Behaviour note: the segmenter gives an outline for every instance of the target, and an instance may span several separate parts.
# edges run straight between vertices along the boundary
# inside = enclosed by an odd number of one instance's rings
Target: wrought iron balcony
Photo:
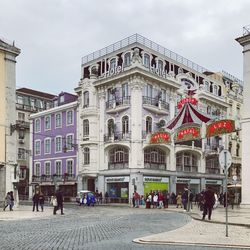
[[[108,168],[109,170],[122,169],[128,169],[128,162],[126,161],[127,162],[123,161],[125,162],[112,162],[114,163],[109,162],[108,164]]]
[[[143,105],[147,105],[155,107],[158,109],[167,111],[168,113],[169,111],[169,103],[166,102],[161,100],[158,98],[153,98],[145,96],[143,96]]]
[[[46,182],[52,182],[56,180],[57,181],[75,181],[76,179],[75,174],[69,174],[65,173],[64,175],[55,175],[57,174],[51,175],[46,175],[44,174],[40,176],[33,175],[32,178],[32,182],[41,182],[39,183]]]
[[[130,96],[126,96],[124,97],[117,97],[114,99],[110,100],[106,102],[106,108],[107,110],[111,109],[115,109],[125,107],[123,106],[128,107],[126,106],[130,105]]]
[[[118,132],[117,132],[110,134],[105,134],[104,137],[104,142],[108,142],[123,141],[131,139],[131,132],[129,131],[128,133]]]
[[[166,170],[166,163],[144,163],[144,167],[145,169],[160,170]]]

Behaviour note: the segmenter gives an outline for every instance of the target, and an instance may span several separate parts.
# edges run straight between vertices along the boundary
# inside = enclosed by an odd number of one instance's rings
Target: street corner
[[[177,229],[170,231],[158,234],[137,238],[132,241],[135,243],[141,244],[164,245],[178,245],[212,247],[224,247],[238,249],[238,248],[245,249],[250,249],[249,241],[250,233],[248,229],[243,227],[235,226],[230,226],[229,234],[226,238],[225,231],[225,225],[208,223],[203,223],[205,222],[195,220],[191,220],[189,223]]]

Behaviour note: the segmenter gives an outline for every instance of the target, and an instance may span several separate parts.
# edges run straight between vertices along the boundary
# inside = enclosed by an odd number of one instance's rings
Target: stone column
[[[250,166],[249,168],[250,158],[249,150],[250,144],[249,140],[250,122],[250,108],[249,110],[250,104],[250,25],[245,31],[242,37],[237,38],[236,41],[238,41],[243,48],[243,79],[244,83],[243,96],[243,108],[241,124],[242,132],[242,174],[241,172],[242,180],[242,193],[241,206],[244,207],[250,208]]]

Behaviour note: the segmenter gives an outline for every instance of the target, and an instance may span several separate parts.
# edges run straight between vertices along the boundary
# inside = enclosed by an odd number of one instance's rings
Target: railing
[[[108,169],[110,170],[119,169],[128,169],[128,163],[127,161],[125,162],[119,162],[115,163],[117,162],[111,163],[109,161],[108,165]]]
[[[144,167],[145,169],[160,170],[166,170],[166,163],[150,163],[146,162],[148,163],[144,163]]]
[[[177,165],[176,167],[176,171],[181,172],[188,172],[197,173],[198,171],[198,166],[193,166],[189,165],[191,166],[187,165],[183,166]]]
[[[131,132],[129,131],[128,133],[118,132],[116,132],[112,134],[105,134],[104,137],[104,142],[122,141],[125,140],[131,139]]]
[[[37,112],[45,110],[45,108],[41,108],[35,107],[28,105],[27,105],[16,103],[16,108],[19,109],[28,111]]]
[[[58,181],[75,181],[76,179],[75,174],[65,174],[63,175],[46,175],[36,176],[32,176],[32,182],[52,182],[56,179]]]
[[[223,70],[222,71],[223,76],[233,81],[233,82],[237,82],[239,84],[243,86],[244,84],[244,82],[236,77],[227,72]]]
[[[17,124],[19,128],[28,128],[29,130],[30,124],[29,122],[26,122],[22,120],[16,120],[16,124]]]
[[[102,49],[85,56],[82,59],[82,65],[86,64],[96,59],[107,55],[125,47],[132,44],[137,43],[141,44],[148,48],[153,50],[161,54],[162,55],[172,59],[182,64],[187,67],[192,69],[198,72],[202,73],[210,70],[208,70],[201,66],[187,59],[168,49],[167,49],[160,45],[138,34],[134,34],[134,35],[128,37],[115,43],[108,46]]]
[[[246,25],[248,26],[244,26],[243,29],[243,36],[250,34],[250,25]]]
[[[130,96],[125,96],[127,97],[122,97],[113,99],[106,102],[106,109],[110,109],[125,105],[130,105]]]
[[[158,107],[158,108],[161,107],[161,108],[166,110],[169,111],[169,103],[168,103],[164,101],[158,99],[160,98],[153,98],[145,96],[143,96],[143,104],[146,104]]]
[[[220,174],[220,169],[216,168],[207,168],[207,166],[205,172],[208,174]]]

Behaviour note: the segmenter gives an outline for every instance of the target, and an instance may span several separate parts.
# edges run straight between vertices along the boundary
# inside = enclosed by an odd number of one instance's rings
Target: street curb
[[[173,241],[149,241],[143,240],[139,238],[140,239],[134,239],[133,242],[138,244],[142,244],[159,245],[171,245],[188,246],[195,246],[210,247],[227,248],[232,249],[230,248],[238,249],[236,248],[245,249],[250,249],[250,246],[244,245],[228,245],[222,244],[216,243],[218,244],[209,243],[211,244],[199,242],[192,243],[192,242]]]

